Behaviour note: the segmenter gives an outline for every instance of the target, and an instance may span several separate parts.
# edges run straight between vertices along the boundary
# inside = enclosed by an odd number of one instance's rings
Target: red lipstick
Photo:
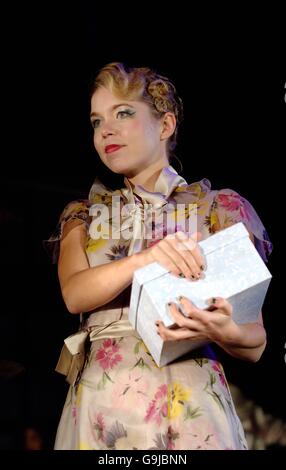
[[[109,145],[105,147],[105,153],[107,153],[108,154],[116,151],[123,147],[123,145],[117,145],[111,144],[113,145]]]

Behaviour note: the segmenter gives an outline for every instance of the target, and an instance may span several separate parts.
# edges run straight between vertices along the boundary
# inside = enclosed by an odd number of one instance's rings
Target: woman
[[[58,271],[63,297],[69,311],[74,314],[86,313],[79,332],[66,340],[57,369],[66,375],[70,386],[57,434],[55,449],[247,449],[242,428],[237,416],[222,367],[209,347],[198,350],[163,368],[157,367],[141,339],[128,323],[128,310],[133,273],[137,269],[155,261],[160,263],[176,276],[184,276],[192,282],[200,279],[206,266],[196,242],[197,238],[204,238],[237,222],[243,221],[263,259],[270,253],[271,245],[261,222],[251,205],[232,190],[213,191],[207,179],[189,185],[168,163],[175,147],[178,125],[182,117],[182,104],[171,81],[146,68],[129,69],[120,63],[112,63],[103,68],[96,78],[91,99],[91,121],[94,131],[94,146],[102,162],[112,173],[124,176],[124,187],[113,191],[96,178],[87,200],[73,201],[63,210],[57,231],[48,241],[58,262]],[[238,326],[232,321],[230,304],[224,298],[212,299],[209,310],[199,310],[184,297],[181,302],[189,318],[183,316],[173,304],[169,309],[179,328],[168,331],[161,322],[157,322],[158,334],[170,341],[184,338],[201,339],[216,343],[232,356],[256,362],[265,348],[266,336],[261,316],[257,323]],[[177,204],[197,204],[197,234],[186,233],[185,222],[193,215],[187,210],[178,218]],[[120,212],[120,217],[114,216],[114,205]]]

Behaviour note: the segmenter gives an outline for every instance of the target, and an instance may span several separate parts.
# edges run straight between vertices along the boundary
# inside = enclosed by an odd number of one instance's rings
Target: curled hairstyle
[[[103,67],[99,72],[92,87],[91,94],[93,95],[98,88],[104,87],[119,97],[131,100],[136,100],[144,102],[148,104],[153,115],[157,118],[162,117],[166,112],[170,112],[174,114],[177,122],[175,131],[172,136],[168,139],[167,146],[168,155],[172,156],[177,143],[177,135],[178,127],[183,118],[183,105],[182,101],[178,95],[175,87],[168,78],[160,75],[146,67],[138,68],[130,68],[123,64],[118,62],[113,62]]]

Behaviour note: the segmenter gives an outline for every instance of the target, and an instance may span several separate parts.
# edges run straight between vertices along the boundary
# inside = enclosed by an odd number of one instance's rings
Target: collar
[[[177,187],[188,186],[184,178],[181,177],[171,165],[163,168],[155,184],[154,191],[152,192],[145,189],[140,185],[132,185],[128,178],[126,176],[124,179],[125,188],[118,190],[112,191],[107,188],[97,179],[95,181],[92,187],[88,198],[93,201],[95,195],[99,194],[103,196],[113,196],[122,194],[129,203],[135,204],[135,196],[141,198],[143,204],[152,204],[155,208],[159,208],[168,203],[168,199],[169,197]]]
[[[138,196],[142,200],[143,204],[151,204],[155,206],[155,208],[159,208],[168,203],[168,199],[175,189],[182,186],[187,186],[187,182],[181,177],[171,165],[167,166],[169,167],[164,167],[161,172],[155,184],[154,191],[147,191],[143,186],[139,185],[132,185],[127,177],[124,178],[124,181],[126,188],[121,189],[121,193],[130,200],[130,195],[134,203],[134,195]]]

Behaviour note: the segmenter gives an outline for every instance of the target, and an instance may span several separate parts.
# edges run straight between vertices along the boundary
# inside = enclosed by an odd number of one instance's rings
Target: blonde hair
[[[138,100],[148,104],[153,115],[158,118],[162,117],[167,112],[171,112],[175,115],[177,123],[176,128],[172,136],[168,139],[167,146],[168,154],[172,154],[177,144],[177,135],[178,127],[183,118],[183,105],[182,101],[178,95],[175,87],[171,81],[167,78],[158,74],[149,68],[145,67],[139,68],[129,68],[122,63],[116,62],[108,64],[101,69],[97,75],[91,91],[93,95],[98,88],[102,87],[106,88],[120,98],[127,98],[130,100]]]

